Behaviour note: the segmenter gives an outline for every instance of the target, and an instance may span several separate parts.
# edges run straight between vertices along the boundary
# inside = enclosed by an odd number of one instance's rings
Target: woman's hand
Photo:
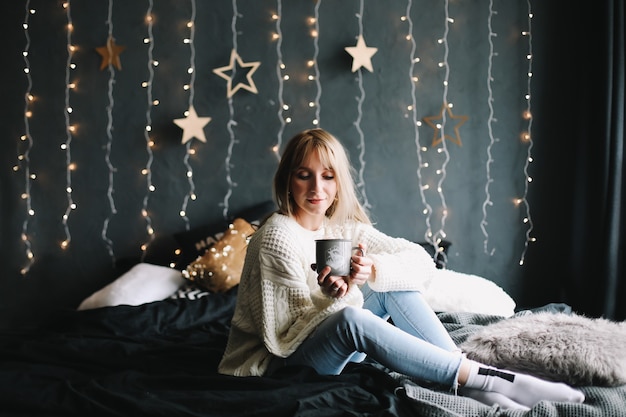
[[[345,277],[341,276],[333,276],[329,275],[331,269],[328,265],[320,271],[317,279],[323,293],[330,297],[341,298],[349,291],[349,284],[363,285],[369,278],[372,273],[373,261],[366,254],[365,250],[366,248],[364,244],[359,244],[356,253],[351,258],[351,262],[350,275]],[[312,264],[311,268],[316,271],[316,264]]]
[[[365,245],[360,243],[356,252],[356,254],[352,255],[351,262],[350,274],[348,278],[349,282],[357,285],[361,285],[365,284],[371,275],[373,263],[372,259],[366,256],[366,249]]]
[[[328,296],[339,298],[343,297],[348,291],[348,286],[347,277],[338,276],[334,276],[330,275],[331,267],[326,265],[320,272],[317,279],[323,293]],[[315,270],[315,263],[310,266]]]

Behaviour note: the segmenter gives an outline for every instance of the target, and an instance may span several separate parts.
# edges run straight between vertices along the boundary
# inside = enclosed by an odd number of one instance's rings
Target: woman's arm
[[[341,299],[323,296],[319,287],[311,289],[308,284],[308,274],[315,273],[310,270],[310,255],[304,252],[296,237],[285,228],[271,227],[266,229],[260,243],[259,258],[260,288],[262,310],[256,315],[257,325],[262,329],[264,343],[269,351],[275,355],[285,357],[292,353],[317,325],[329,315],[343,307],[348,302],[358,299],[362,302],[362,294],[355,292]]]
[[[373,262],[373,270],[368,281],[371,288],[376,291],[411,290],[424,291],[435,274],[436,265],[433,259],[421,245],[407,240],[403,238],[391,237],[368,225],[360,225],[355,237],[359,243],[363,243],[367,248],[367,255]]]

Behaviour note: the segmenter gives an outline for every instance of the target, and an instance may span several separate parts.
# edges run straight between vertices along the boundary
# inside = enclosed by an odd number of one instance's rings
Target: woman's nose
[[[321,178],[315,177],[311,184],[312,188],[312,191],[317,191],[322,189],[322,182]]]

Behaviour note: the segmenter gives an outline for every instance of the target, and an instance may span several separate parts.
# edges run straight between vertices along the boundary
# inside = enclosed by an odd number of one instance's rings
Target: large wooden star
[[[367,46],[362,35],[359,36],[357,43],[355,47],[345,47],[344,49],[353,57],[352,72],[354,72],[361,67],[365,67],[367,69],[371,72],[373,72],[373,69],[371,61],[372,56],[377,52],[377,48],[373,47],[367,47]]]
[[[105,46],[96,47],[96,51],[102,56],[101,66],[100,64],[100,70],[104,70],[106,68],[110,65],[112,65],[119,70],[121,70],[121,63],[119,55],[125,48],[125,46],[117,45],[112,37],[109,37]]]
[[[468,116],[464,115],[453,115],[450,107],[444,103],[438,115],[432,116],[424,117],[425,122],[434,129],[433,141],[431,146],[435,146],[443,141],[443,139],[447,139],[456,144],[462,147],[461,136],[460,138],[459,128],[468,120]],[[448,113],[447,121],[451,120],[455,120],[457,121],[454,127],[455,137],[446,134],[441,130],[442,128],[444,111]],[[440,124],[436,122],[440,120]]]
[[[211,117],[198,117],[198,116],[193,105],[192,104],[187,112],[188,116],[184,118],[174,119],[174,123],[184,130],[181,143],[184,144],[194,137],[201,141],[206,143],[206,138],[204,128],[211,120]]]
[[[213,72],[227,81],[227,97],[229,98],[233,96],[238,90],[242,88],[256,94],[259,93],[251,77],[260,65],[259,61],[244,63],[241,58],[234,49],[231,52],[229,65],[214,69]],[[233,79],[238,69],[244,69],[247,68],[247,73],[246,75],[247,83],[238,82],[233,88]]]

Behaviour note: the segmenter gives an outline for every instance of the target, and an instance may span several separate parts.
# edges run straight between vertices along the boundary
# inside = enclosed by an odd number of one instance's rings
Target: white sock
[[[532,376],[504,370],[484,365],[474,361],[470,361],[471,367],[468,379],[464,387],[493,392],[497,392],[504,395],[517,403],[530,407],[543,400],[561,402],[571,402],[582,403],[585,397],[582,392],[562,383],[548,381]]]
[[[484,391],[476,389],[472,389],[463,387],[458,391],[463,395],[474,399],[484,404],[491,406],[497,404],[504,409],[510,409],[527,411],[531,409],[527,406],[523,405],[516,402],[502,394],[495,392]]]

